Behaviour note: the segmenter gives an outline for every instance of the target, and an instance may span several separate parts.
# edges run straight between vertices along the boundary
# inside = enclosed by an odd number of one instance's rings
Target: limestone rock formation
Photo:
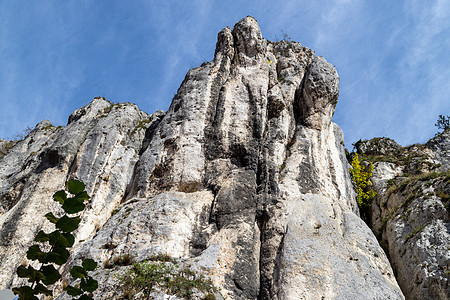
[[[0,161],[0,193],[2,201],[2,214],[0,218],[0,283],[4,286],[10,286],[15,267],[24,259],[28,246],[42,226],[49,228],[44,215],[49,211],[56,211],[57,206],[52,199],[53,193],[63,188],[68,179],[77,178],[85,182],[90,195],[93,195],[89,207],[82,216],[83,220],[77,235],[78,240],[83,240],[89,237],[107,221],[112,211],[122,200],[125,195],[126,187],[132,176],[134,166],[139,156],[139,151],[145,137],[145,131],[140,127],[142,123],[152,126],[163,114],[159,112],[149,116],[141,111],[133,104],[115,105],[103,99],[95,99],[91,104],[76,111],[70,116],[68,125],[63,128],[54,127],[47,121],[40,122],[33,131],[13,148]]]
[[[56,209],[51,199],[52,193],[63,188],[68,178],[77,178],[85,182],[91,198],[83,217],[69,265],[78,263],[82,258],[93,257],[100,265],[94,276],[101,282],[94,298],[120,299],[120,276],[131,267],[118,264],[111,266],[109,262],[128,255],[139,262],[159,254],[167,254],[199,274],[207,276],[218,289],[215,297],[226,299],[404,299],[387,258],[370,229],[359,217],[345,155],[343,133],[331,120],[337,102],[339,77],[333,66],[298,43],[283,41],[275,43],[263,39],[255,18],[247,17],[236,24],[233,30],[227,27],[219,33],[213,61],[189,71],[166,113],[145,114],[131,104],[112,104],[103,99],[97,99],[72,114],[66,127],[58,129],[46,122],[40,123],[26,139],[15,146],[0,161],[0,193],[4,210],[0,218],[0,287],[7,287],[18,281],[13,272],[20,263],[27,263],[23,256],[37,229],[50,227],[43,219],[45,212]],[[62,270],[66,279],[71,280],[66,267]],[[60,293],[60,284],[54,288]]]
[[[372,228],[378,235],[388,254],[399,284],[407,299],[449,299],[450,291],[450,232],[450,153],[449,149],[450,131],[437,136],[424,145],[414,145],[403,148],[391,140],[384,138],[379,138],[368,141],[364,141],[356,145],[361,157],[367,161],[374,161],[375,167],[372,178],[375,190],[378,194],[372,206]]]

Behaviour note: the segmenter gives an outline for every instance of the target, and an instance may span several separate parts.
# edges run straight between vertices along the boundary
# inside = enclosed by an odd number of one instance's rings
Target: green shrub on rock
[[[136,294],[141,294],[147,297],[156,289],[163,291],[170,295],[175,295],[184,299],[192,299],[195,290],[202,292],[205,295],[203,299],[215,299],[214,293],[216,290],[210,280],[201,275],[197,274],[189,268],[178,265],[176,259],[171,258],[166,255],[155,256],[139,263],[134,263],[132,267],[122,274],[119,278],[122,288],[122,299],[132,299]]]
[[[355,185],[357,194],[356,198],[359,208],[364,209],[371,206],[372,200],[376,195],[376,193],[371,187],[372,183],[370,180],[374,167],[372,163],[369,163],[368,167],[364,167],[360,162],[356,152],[351,163],[350,173],[353,181]]]

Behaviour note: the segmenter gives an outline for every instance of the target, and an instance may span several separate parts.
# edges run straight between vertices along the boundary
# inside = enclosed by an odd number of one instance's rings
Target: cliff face
[[[399,284],[408,299],[448,299],[450,292],[450,237],[449,233],[450,223],[450,132],[446,131],[432,139],[424,145],[414,145],[403,148],[390,139],[379,138],[368,141],[364,141],[357,146],[357,150],[365,161],[373,161],[375,167],[372,178],[375,189],[378,194],[372,206],[372,228],[379,237],[388,254]]]
[[[86,257],[93,257],[100,265],[94,276],[101,282],[95,298],[120,298],[118,278],[128,266],[109,267],[107,262],[129,254],[137,263],[162,252],[168,254],[198,273],[209,277],[218,289],[217,297],[231,299],[404,299],[386,256],[371,231],[359,217],[344,151],[343,135],[339,127],[331,121],[339,94],[339,77],[333,66],[300,44],[283,41],[274,43],[264,40],[255,19],[248,17],[236,24],[233,30],[226,28],[219,33],[214,60],[188,72],[168,111],[147,115],[132,104],[112,104],[100,97],[72,114],[66,127],[57,129],[44,121],[0,160],[0,192],[2,204],[0,219],[0,287],[7,287],[16,282],[13,271],[21,263],[26,263],[25,253],[37,230],[51,228],[44,216],[47,211],[58,211],[51,197],[54,192],[63,188],[67,179],[76,178],[85,182],[92,198],[83,215],[70,265]]]

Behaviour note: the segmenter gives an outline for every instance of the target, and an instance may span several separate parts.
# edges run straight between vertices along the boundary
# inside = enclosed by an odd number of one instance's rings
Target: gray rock
[[[302,101],[300,101],[299,106],[302,120],[306,126],[320,130],[320,129],[329,127],[338,99],[339,91],[339,78],[336,69],[322,57],[315,57],[308,69],[306,76],[302,94]]]
[[[448,229],[450,225],[449,202],[450,188],[448,171],[449,159],[447,151],[449,143],[447,134],[443,134],[432,139],[425,145],[414,145],[403,148],[397,147],[396,152],[400,159],[396,162],[376,162],[372,179],[377,196],[372,206],[372,228],[377,235],[388,254],[399,284],[407,299],[448,299],[450,274],[448,270],[450,262],[450,238]],[[381,154],[380,150],[367,147],[365,152]],[[391,160],[389,152],[385,152],[387,160]],[[407,152],[406,161],[400,158]],[[376,145],[373,141],[367,144]],[[382,154],[379,159],[383,159]]]
[[[396,155],[402,147],[393,140],[385,137],[379,138],[374,138],[370,140],[360,140],[354,144],[356,152],[361,154],[374,155]]]
[[[249,66],[254,66],[259,64],[260,60],[264,58],[266,45],[266,41],[262,37],[261,32],[256,20],[250,16],[243,19],[237,23],[234,27],[233,32],[235,53],[235,57],[239,64],[244,67]]]
[[[437,135],[425,144],[432,149],[437,160],[438,160],[442,166],[438,169],[442,171],[446,170],[450,170],[450,129]]]
[[[55,128],[47,121],[40,122],[33,131],[13,148],[8,153],[0,162],[0,192],[3,213],[0,218],[0,286],[11,286],[14,271],[18,264],[26,262],[25,253],[39,229],[52,230],[44,216],[49,211],[59,214],[61,210],[51,197],[55,192],[64,188],[66,180],[75,178],[86,182],[86,189],[91,196],[88,207],[81,216],[83,220],[76,234],[76,240],[84,240],[88,238],[106,222],[113,210],[125,197],[127,184],[131,179],[145,135],[144,125],[148,126],[159,120],[142,112],[133,104],[113,104],[106,100],[97,98],[88,105],[74,112],[69,118],[69,124],[63,128]]]
[[[16,143],[15,141],[8,141],[1,139],[0,140],[0,161],[8,152]]]

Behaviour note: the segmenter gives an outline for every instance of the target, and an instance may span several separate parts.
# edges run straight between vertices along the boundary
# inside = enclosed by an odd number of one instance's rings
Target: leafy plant
[[[140,120],[136,126],[131,132],[130,135],[133,135],[137,130],[142,129],[146,130],[147,129],[147,125],[153,120],[151,119],[142,119],[144,120]]]
[[[371,161],[366,169],[360,162],[357,153],[355,153],[353,159],[351,163],[350,173],[356,188],[357,194],[356,200],[360,208],[366,208],[371,206],[372,200],[376,195],[376,193],[371,187],[372,183],[370,180],[374,167]]]
[[[53,195],[53,199],[61,204],[65,214],[58,218],[50,212],[45,215],[48,220],[55,225],[56,229],[50,233],[39,231],[34,240],[40,244],[30,246],[27,252],[27,259],[37,261],[41,264],[39,269],[36,269],[31,266],[26,267],[22,265],[17,268],[17,275],[21,278],[27,278],[31,285],[14,288],[12,289],[15,294],[19,295],[19,300],[39,299],[36,295],[42,294],[46,296],[52,296],[52,292],[48,287],[58,281],[62,277],[54,265],[60,266],[66,263],[70,255],[68,249],[73,246],[75,239],[71,232],[76,230],[81,220],[78,215],[72,217],[68,216],[79,213],[84,210],[85,206],[84,202],[90,198],[86,192],[84,183],[76,180],[69,180],[67,186],[69,193],[74,196],[68,197],[66,191],[62,190],[58,191]],[[91,277],[86,273],[95,269],[97,265],[92,259],[86,259],[82,262],[82,266],[74,266],[69,273],[76,279],[80,278],[80,283],[79,287],[68,286],[66,290],[69,295],[76,296],[81,296],[77,299],[87,300],[92,299],[87,293],[92,293],[98,286],[98,282]],[[51,248],[47,252],[40,247]]]
[[[147,298],[156,287],[171,295],[176,295],[185,299],[191,299],[194,293],[194,288],[204,293],[206,299],[215,299],[214,293],[216,290],[210,281],[202,276],[197,274],[188,268],[182,268],[176,264],[176,260],[165,255],[155,256],[148,260],[138,263],[134,263],[132,268],[131,268],[119,278],[121,285],[124,299],[130,299],[138,293],[142,293]],[[153,261],[161,257],[161,261]]]
[[[86,259],[82,261],[82,266],[75,266],[71,269],[70,273],[74,279],[80,279],[79,286],[75,287],[69,285],[65,289],[67,293],[72,296],[81,296],[76,299],[85,300],[92,300],[91,294],[98,288],[98,282],[90,276],[88,275],[88,271],[93,271],[97,267],[97,263],[91,259]]]

